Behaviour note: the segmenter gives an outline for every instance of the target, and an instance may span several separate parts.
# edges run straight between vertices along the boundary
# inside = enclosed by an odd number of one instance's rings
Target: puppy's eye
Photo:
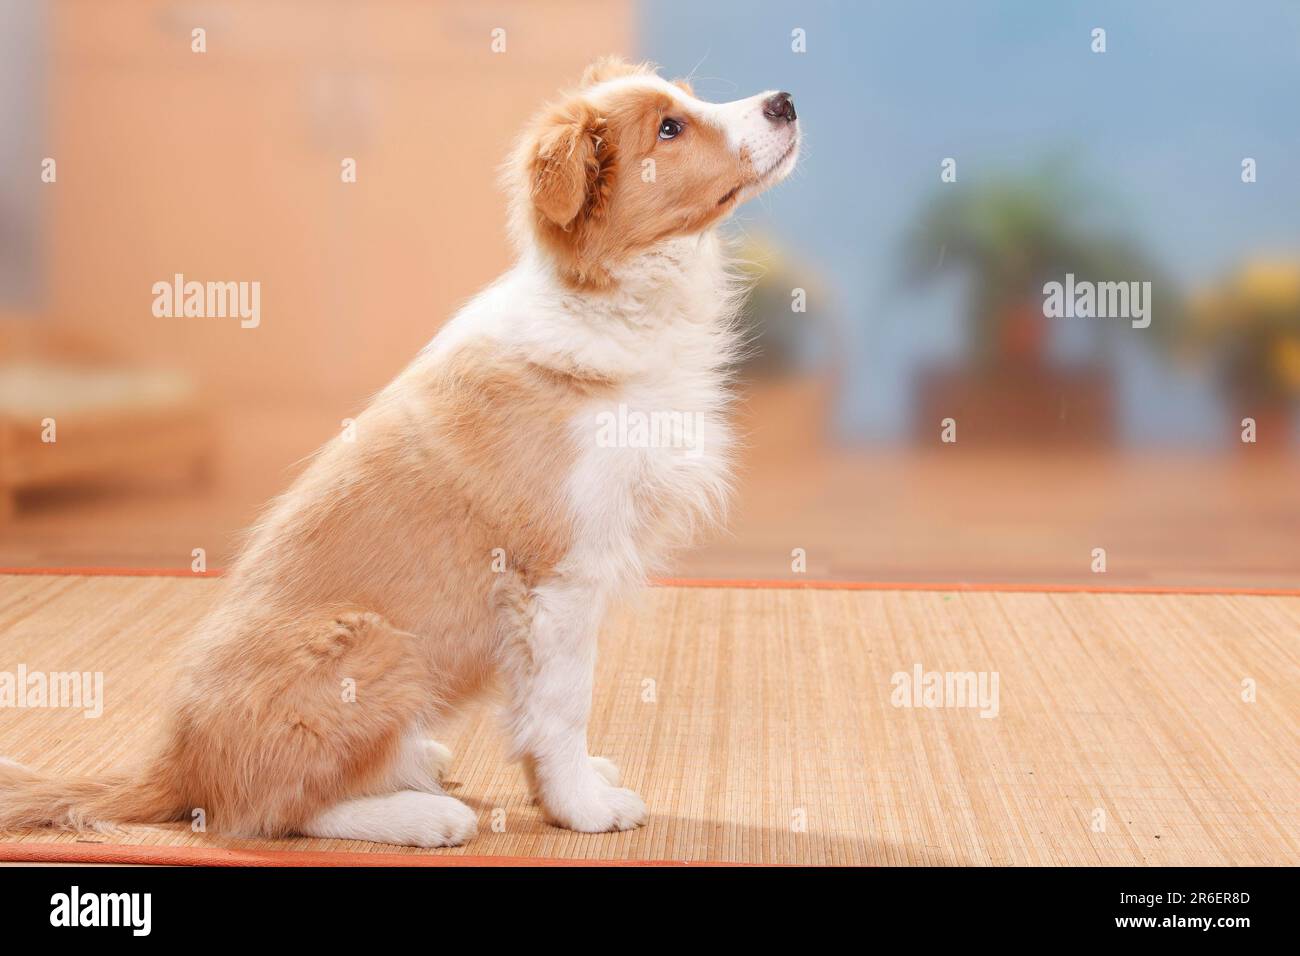
[[[669,140],[674,138],[682,131],[683,125],[675,120],[666,118],[661,121],[658,131],[658,137],[662,140]]]

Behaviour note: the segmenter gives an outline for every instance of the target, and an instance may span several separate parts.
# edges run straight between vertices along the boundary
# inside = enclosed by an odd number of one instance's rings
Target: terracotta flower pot
[[[1103,446],[1113,443],[1118,429],[1112,376],[1104,366],[1094,365],[1070,368],[1053,368],[1031,365],[1007,364],[994,370],[958,364],[921,369],[916,379],[917,394],[913,433],[918,444],[929,445],[939,441],[941,422],[948,417],[957,421],[957,441],[978,446]]]
[[[1242,454],[1283,454],[1292,446],[1295,427],[1295,405],[1273,397],[1251,398],[1239,395],[1234,403],[1235,413],[1234,422],[1238,438],[1237,444]],[[1247,418],[1254,419],[1254,442],[1248,442],[1240,439],[1246,428],[1242,423]]]

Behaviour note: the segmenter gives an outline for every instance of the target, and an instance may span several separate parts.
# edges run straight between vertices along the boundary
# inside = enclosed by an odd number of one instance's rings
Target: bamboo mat
[[[651,807],[650,823],[634,833],[585,835],[549,827],[529,803],[519,769],[504,763],[492,714],[481,707],[441,736],[455,752],[448,789],[480,812],[480,835],[466,847],[431,852],[330,840],[225,841],[178,826],[129,827],[116,836],[25,833],[5,838],[0,857],[232,862],[388,862],[604,860],[903,865],[1300,864],[1300,597],[1280,596],[816,590],[654,587],[604,629],[590,738],[593,752],[612,757]],[[151,708],[169,678],[171,649],[212,600],[216,581],[170,577],[0,576],[0,671],[103,671],[105,708],[98,720],[67,709],[0,709],[0,754],[57,773],[93,773],[137,759],[157,719]],[[998,679],[998,716],[983,719],[976,708],[894,707],[895,675],[919,666],[926,672],[983,672]],[[279,856],[280,851],[324,851],[319,857]]]

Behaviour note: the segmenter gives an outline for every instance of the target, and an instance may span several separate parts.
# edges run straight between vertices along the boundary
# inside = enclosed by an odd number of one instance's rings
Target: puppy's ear
[[[575,99],[559,108],[541,122],[538,128],[529,170],[530,196],[537,211],[552,223],[567,230],[583,215],[599,215],[607,202],[615,163],[615,150],[604,119],[591,105],[580,99]]]

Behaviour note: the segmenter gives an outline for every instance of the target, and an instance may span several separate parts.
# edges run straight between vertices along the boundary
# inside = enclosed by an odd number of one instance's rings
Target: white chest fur
[[[678,374],[661,381],[630,384],[609,399],[592,402],[572,424],[579,455],[569,482],[569,499],[575,520],[575,544],[568,572],[614,588],[638,585],[674,547],[690,543],[700,530],[722,519],[727,500],[731,435],[724,417],[726,394],[721,374],[706,375]]]
[[[575,523],[575,542],[567,572],[613,588],[638,585],[672,548],[689,543],[705,527],[722,519],[727,499],[731,435],[727,422],[727,370],[737,347],[731,317],[735,297],[725,273],[725,260],[716,237],[708,235],[672,243],[630,265],[621,276],[618,292],[594,308],[565,303],[581,310],[576,318],[580,333],[569,335],[565,344],[585,366],[620,382],[614,393],[592,400],[571,422],[578,456],[567,488]]]

